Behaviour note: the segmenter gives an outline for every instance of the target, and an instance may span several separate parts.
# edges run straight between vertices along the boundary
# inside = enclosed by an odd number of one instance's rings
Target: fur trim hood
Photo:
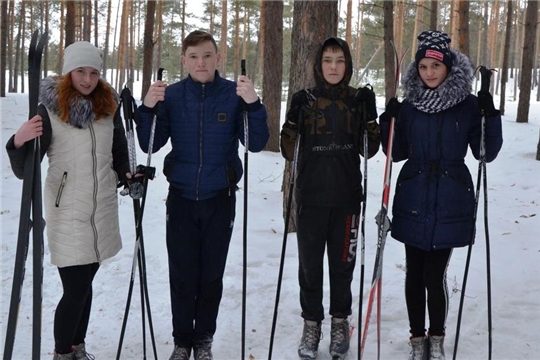
[[[464,54],[455,50],[451,50],[453,58],[453,65],[445,81],[434,90],[438,92],[439,98],[443,100],[450,100],[458,98],[465,98],[472,90],[472,84],[474,69],[470,59]],[[418,101],[422,95],[425,86],[418,72],[417,66],[414,60],[408,67],[403,78],[404,97],[411,102]]]
[[[91,122],[95,119],[95,115],[93,109],[92,99],[81,95],[73,98],[70,100],[69,109],[69,118],[68,123],[78,128],[87,128]],[[43,79],[40,84],[39,102],[46,106],[51,111],[56,115],[60,115],[59,96],[58,89],[59,83],[63,77],[59,76],[54,76]],[[119,97],[115,90],[106,83],[107,87],[114,97],[116,102],[119,103]]]

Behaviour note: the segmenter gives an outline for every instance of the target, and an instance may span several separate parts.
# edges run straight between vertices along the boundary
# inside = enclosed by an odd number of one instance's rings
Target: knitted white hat
[[[71,44],[64,49],[64,61],[62,73],[64,75],[79,67],[85,67],[87,66],[92,67],[101,72],[102,68],[102,51],[87,41],[79,41]]]

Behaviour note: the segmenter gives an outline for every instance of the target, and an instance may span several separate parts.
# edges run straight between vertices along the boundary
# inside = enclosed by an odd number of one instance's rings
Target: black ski
[[[26,145],[26,151],[20,213],[18,236],[13,279],[3,359],[7,360],[12,358],[20,303],[25,271],[25,267],[29,245],[29,237],[31,229],[33,236],[33,310],[32,359],[40,359],[41,334],[43,253],[43,235],[42,204],[41,171],[40,165],[41,159],[39,138],[36,138],[32,145]],[[40,35],[38,29],[32,34],[28,57],[29,105],[29,119],[37,114],[40,81],[41,77],[41,59],[44,47],[47,41],[47,33]]]
[[[128,293],[116,359],[120,359],[131,302],[133,292],[136,268],[139,267],[139,276],[141,297],[142,323],[142,332],[143,358],[146,359],[146,322],[145,315],[147,312],[148,318],[148,324],[153,348],[154,358],[157,359],[157,351],[153,327],[147,282],[143,232],[142,223],[148,186],[148,181],[153,179],[155,174],[155,168],[151,166],[151,157],[157,112],[157,103],[154,109],[155,113],[153,123],[147,162],[147,166],[137,165],[136,154],[134,120],[135,120],[136,104],[128,87],[124,87],[121,93],[121,101],[118,111],[122,108],[124,117],[128,147],[130,171],[133,176],[136,174],[144,174],[144,177],[132,178],[126,190],[122,192],[122,195],[130,195],[133,200],[136,234],[135,247]],[[158,69],[158,80],[162,79],[163,68]]]

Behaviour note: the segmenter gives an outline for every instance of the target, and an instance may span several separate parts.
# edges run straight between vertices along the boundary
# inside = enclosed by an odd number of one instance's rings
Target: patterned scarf
[[[442,99],[439,93],[436,89],[425,88],[419,97],[413,101],[411,101],[412,105],[421,111],[428,113],[437,113],[445,110],[454,106],[462,101],[467,97],[467,93],[460,94],[460,97],[449,99]]]
[[[403,85],[405,98],[416,108],[421,111],[429,113],[437,113],[450,108],[463,101],[472,92],[473,66],[467,56],[455,50],[451,50],[453,57],[453,65],[450,72],[444,82],[435,89],[426,88],[419,75],[415,61],[410,64],[403,78]]]

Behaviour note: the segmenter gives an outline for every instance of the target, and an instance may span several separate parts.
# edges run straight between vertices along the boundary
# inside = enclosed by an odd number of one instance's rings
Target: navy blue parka
[[[424,87],[415,63],[411,63],[404,77],[405,98],[395,125],[395,133],[392,156],[394,162],[406,161],[397,179],[392,211],[392,237],[406,244],[426,251],[465,246],[469,244],[473,229],[474,197],[475,190],[470,172],[464,161],[469,146],[475,158],[479,158],[481,138],[481,114],[476,97],[470,93],[473,74],[472,64],[466,56],[452,49],[454,63],[446,79],[436,90],[443,101],[453,101],[458,98],[464,99],[453,106],[439,112],[425,112],[416,108],[414,100],[420,100]],[[495,159],[502,145],[501,115],[486,118],[485,142],[486,146],[486,161],[490,162]],[[381,129],[383,149],[386,154],[387,147],[389,124],[381,121]]]
[[[165,101],[158,106],[158,114],[152,153],[156,152],[171,139],[172,149],[165,159],[163,171],[172,187],[186,198],[193,200],[203,200],[211,198],[225,190],[234,190],[243,173],[241,161],[238,154],[239,140],[244,144],[243,108],[241,99],[236,93],[236,83],[221,77],[216,70],[214,81],[204,84],[194,81],[190,76],[167,87],[165,93]],[[266,110],[259,99],[255,103],[247,105],[249,133],[249,151],[258,152],[264,148],[269,136]],[[153,117],[153,109],[142,105],[137,109],[139,120],[137,131],[140,147],[144,152],[148,152],[150,134]]]

